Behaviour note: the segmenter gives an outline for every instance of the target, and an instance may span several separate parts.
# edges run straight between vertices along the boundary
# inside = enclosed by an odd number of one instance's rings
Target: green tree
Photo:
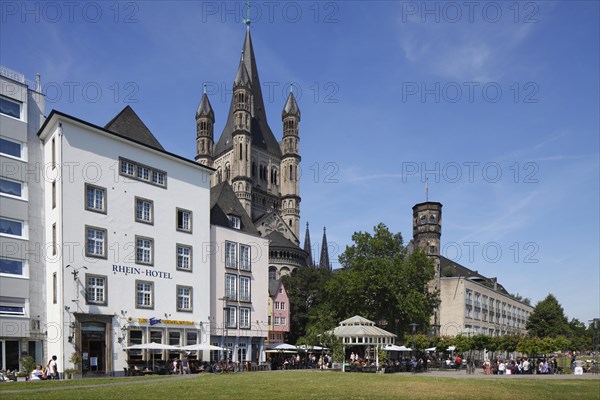
[[[592,337],[588,333],[588,331],[584,323],[580,322],[578,319],[574,318],[569,323],[569,332],[567,333],[567,337],[571,343],[571,350],[577,350],[579,351],[592,349]]]
[[[530,336],[538,337],[542,338],[547,337],[555,338],[562,335],[569,330],[568,321],[563,309],[554,295],[549,294],[545,299],[537,303],[528,320],[526,327]]]
[[[402,337],[404,332],[411,332],[410,323],[417,323],[421,332],[427,329],[430,317],[437,302],[437,293],[428,293],[425,286],[434,276],[434,265],[431,259],[421,252],[415,252],[408,257],[400,233],[392,234],[384,224],[379,224],[374,229],[374,233],[356,232],[352,237],[354,244],[347,247],[339,259],[343,269],[332,277],[327,286],[327,297],[329,308],[335,312],[339,321],[357,314],[376,322],[384,328]]]
[[[324,329],[323,325],[329,325],[321,320],[323,315],[315,312],[325,301],[325,286],[332,274],[329,270],[323,269],[315,269],[308,267],[299,267],[290,275],[282,277],[290,303],[290,333],[287,340],[292,343],[296,343],[299,338],[305,336],[307,329],[310,325],[311,321],[311,315],[318,317],[312,319],[313,326],[315,323],[319,329]],[[325,331],[314,332],[311,337],[307,339],[309,342],[316,339],[316,335]],[[318,342],[308,343],[313,345]],[[326,330],[332,327],[326,326]]]

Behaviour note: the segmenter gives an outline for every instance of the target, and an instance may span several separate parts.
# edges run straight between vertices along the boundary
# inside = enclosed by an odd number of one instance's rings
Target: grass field
[[[100,379],[85,379],[72,381],[8,383],[0,385],[0,398],[5,399],[167,399],[263,399],[267,400],[316,399],[322,400],[337,399],[504,399],[524,398],[557,399],[600,399],[600,376],[593,379],[550,379],[511,377],[487,377],[473,378],[437,377],[429,375],[344,373],[311,371],[283,371],[216,375],[210,374],[179,377],[168,376],[164,377]]]

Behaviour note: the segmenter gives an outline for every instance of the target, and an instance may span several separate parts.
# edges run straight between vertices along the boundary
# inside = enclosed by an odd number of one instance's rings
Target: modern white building
[[[211,271],[211,293],[210,332],[212,344],[228,349],[226,353],[212,351],[211,360],[226,359],[236,362],[264,362],[263,348],[269,331],[268,318],[268,302],[269,296],[268,287],[269,241],[260,235],[229,183],[224,182],[211,189],[211,242],[209,247]]]
[[[31,355],[42,365],[46,357],[44,350],[45,315],[44,260],[42,249],[44,244],[44,233],[41,228],[43,217],[43,180],[42,147],[36,135],[44,120],[45,99],[41,92],[41,85],[38,76],[35,82],[25,79],[24,75],[0,66],[0,369],[20,369],[19,359],[25,355]]]
[[[166,151],[129,106],[103,128],[57,111],[52,111],[38,134],[43,144],[44,158],[49,165],[45,182],[45,234],[47,242],[46,282],[48,355],[58,355],[59,370],[73,367],[68,358],[76,351],[82,356],[83,373],[112,374],[134,364],[145,364],[152,357],[157,364],[181,354],[162,351],[150,355],[148,350],[125,350],[128,345],[152,342],[175,345],[185,345],[208,342],[209,333],[206,329],[210,313],[210,290],[211,274],[208,257],[203,256],[202,248],[210,241],[209,206],[211,169]]]

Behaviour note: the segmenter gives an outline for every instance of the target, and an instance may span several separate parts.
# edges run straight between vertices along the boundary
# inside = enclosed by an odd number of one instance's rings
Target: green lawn
[[[321,400],[338,399],[493,399],[538,398],[546,400],[555,399],[600,399],[600,379],[525,379],[516,377],[468,378],[451,378],[404,374],[372,374],[307,371],[284,371],[280,372],[246,373],[214,375],[210,374],[182,378],[174,377],[130,378],[114,379],[88,379],[75,381],[10,383],[0,385],[0,399],[165,399],[195,398],[208,399],[272,399],[276,400],[317,399]]]

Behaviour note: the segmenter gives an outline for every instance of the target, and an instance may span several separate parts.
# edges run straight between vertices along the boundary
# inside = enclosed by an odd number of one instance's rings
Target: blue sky
[[[322,226],[326,225],[334,262],[357,230],[371,230],[379,221],[402,233],[407,243],[412,234],[412,205],[425,200],[425,178],[429,179],[429,199],[443,203],[442,254],[487,276],[497,276],[508,290],[532,298],[534,304],[552,291],[570,316],[584,321],[600,316],[599,203],[599,86],[599,2],[475,2],[471,10],[461,2],[251,2],[252,35],[270,126],[279,139],[281,134],[280,114],[289,82],[293,80],[301,112],[302,194],[302,224],[309,220],[315,247],[320,243]],[[63,2],[2,2],[0,63],[33,79],[39,71],[47,98],[47,112],[54,108],[102,126],[129,103],[169,151],[194,158],[195,112],[206,82],[216,117],[216,136],[223,127],[245,31],[241,18],[244,3],[222,2],[82,2],[70,9]]]

